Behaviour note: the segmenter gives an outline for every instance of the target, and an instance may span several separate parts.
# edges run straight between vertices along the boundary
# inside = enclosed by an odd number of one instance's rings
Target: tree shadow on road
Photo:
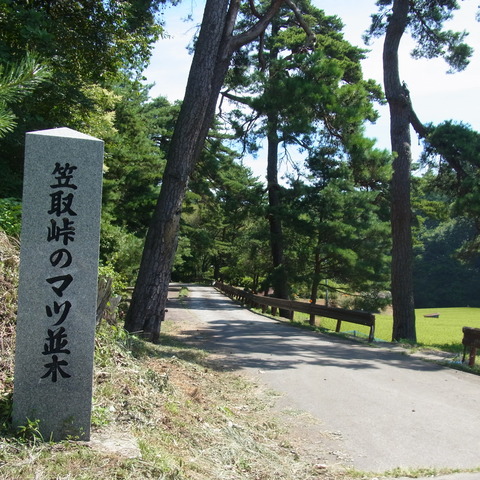
[[[394,368],[434,372],[447,368],[408,355],[401,351],[373,346],[358,339],[345,338],[338,335],[314,332],[252,312],[225,297],[218,295],[207,300],[189,299],[183,306],[195,310],[215,312],[215,319],[193,324],[180,322],[179,336],[184,343],[222,356],[222,368],[235,369],[284,370],[298,369],[300,364],[347,368],[355,370],[376,370],[387,364]]]

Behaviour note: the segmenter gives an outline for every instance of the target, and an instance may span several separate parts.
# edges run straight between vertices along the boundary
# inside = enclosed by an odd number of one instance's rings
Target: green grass
[[[416,309],[416,319],[417,341],[418,345],[457,353],[463,352],[463,347],[461,343],[463,336],[462,327],[467,326],[469,327],[480,328],[480,308],[465,308]],[[375,339],[389,341],[391,341],[393,320],[392,315],[382,314],[376,314]],[[359,325],[346,322],[342,322],[341,332],[355,331],[367,336],[370,328]],[[330,330],[335,330],[336,320],[317,317],[317,325]],[[440,313],[439,318],[425,318],[425,314]],[[300,321],[300,314],[296,314],[295,319]]]
[[[461,343],[463,336],[462,329],[464,326],[480,328],[480,308],[467,308],[416,309],[416,318],[417,340],[419,344],[449,351],[459,351],[464,349]],[[392,326],[393,321],[391,315],[376,315],[376,337],[388,340],[391,338]],[[439,313],[439,318],[427,318],[423,315]]]

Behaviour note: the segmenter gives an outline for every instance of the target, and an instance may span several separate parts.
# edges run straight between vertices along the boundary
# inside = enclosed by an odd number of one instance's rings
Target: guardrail
[[[341,325],[341,321],[368,326],[370,329],[368,341],[374,342],[375,320],[375,315],[364,311],[342,309],[295,301],[274,298],[266,296],[258,295],[219,282],[215,282],[214,286],[231,298],[239,301],[244,304],[253,308],[261,308],[264,313],[268,307],[271,307],[273,315],[276,315],[277,309],[286,310],[292,313],[290,319],[293,319],[293,312],[299,312],[324,317],[337,319],[336,332],[340,332]]]

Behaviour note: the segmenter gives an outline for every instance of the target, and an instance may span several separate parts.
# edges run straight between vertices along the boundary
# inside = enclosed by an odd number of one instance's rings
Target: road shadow
[[[182,341],[192,346],[222,355],[222,368],[237,369],[279,370],[299,368],[300,364],[329,367],[339,367],[357,370],[378,370],[384,363],[396,368],[432,372],[441,371],[446,368],[431,362],[409,356],[403,352],[368,344],[357,339],[305,330],[295,326],[251,311],[220,294],[216,293],[203,299],[191,298],[184,299],[182,305],[172,302],[168,308],[183,308],[206,313],[198,315],[208,319],[192,324],[179,322]]]

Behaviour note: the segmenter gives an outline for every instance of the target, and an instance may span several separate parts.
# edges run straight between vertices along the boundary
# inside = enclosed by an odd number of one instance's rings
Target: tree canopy
[[[408,271],[408,307],[454,303],[476,305],[480,235],[479,134],[461,122],[445,121],[438,125],[422,124],[415,114],[407,87],[402,84],[395,51],[405,31],[417,41],[414,58],[443,56],[454,70],[465,68],[472,50],[464,44],[465,34],[442,29],[457,6],[457,2],[379,1],[369,36],[385,35],[385,94],[391,108],[393,130],[392,153],[381,150],[365,134],[365,123],[377,119],[376,104],[385,101],[379,84],[362,76],[361,62],[367,52],[344,40],[341,20],[306,1],[234,2],[227,0],[208,0],[200,33],[193,43],[194,56],[185,99],[172,104],[163,97],[151,98],[149,86],[143,83],[142,72],[163,29],[157,13],[163,4],[159,0],[27,1],[0,0],[0,227],[14,236],[19,233],[24,131],[67,126],[105,140],[105,155],[101,245],[101,264],[125,284],[137,283],[125,327],[157,342],[164,311],[169,280],[203,281],[217,279],[258,292],[264,292],[319,301],[326,290],[339,292],[341,306],[377,310],[402,290],[389,270]],[[258,153],[261,144],[267,145],[267,183],[262,182],[243,166],[243,155]],[[423,171],[413,178],[411,172],[409,124],[424,137]],[[398,257],[396,227],[388,231],[401,218],[408,257]],[[287,159],[294,167],[281,179],[279,165]],[[393,338],[409,336],[398,325]],[[217,111],[219,94],[223,99]]]
[[[17,1],[1,0],[0,5],[0,63],[5,69],[9,65],[19,65],[32,54],[51,75],[38,85],[34,95],[24,95],[10,107],[18,126],[2,141],[1,168],[6,174],[0,181],[1,190],[9,191],[11,196],[21,197],[24,132],[63,126],[67,126],[93,135],[108,136],[108,132],[103,128],[97,128],[100,120],[108,130],[108,115],[103,114],[113,110],[111,87],[114,82],[124,82],[126,78],[139,76],[148,62],[153,45],[163,31],[156,17],[156,12],[160,4],[159,0],[139,1],[100,0],[63,2],[52,0]],[[103,120],[95,118],[95,111],[102,112]]]

